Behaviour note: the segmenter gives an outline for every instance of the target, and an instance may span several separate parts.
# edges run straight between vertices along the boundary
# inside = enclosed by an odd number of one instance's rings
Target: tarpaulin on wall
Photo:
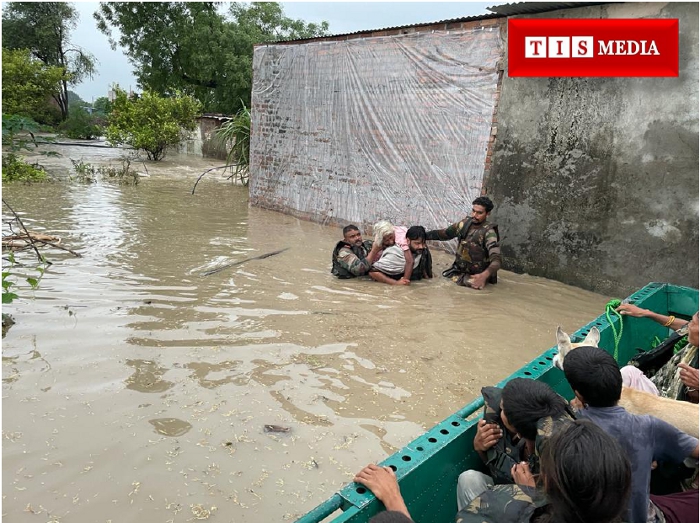
[[[388,219],[397,225],[423,225],[427,228],[443,227],[463,217],[471,210],[471,201],[480,194],[488,142],[492,123],[502,46],[497,26],[394,36],[262,46],[255,48],[250,165],[250,203],[324,223],[353,223],[368,226],[380,219]]]

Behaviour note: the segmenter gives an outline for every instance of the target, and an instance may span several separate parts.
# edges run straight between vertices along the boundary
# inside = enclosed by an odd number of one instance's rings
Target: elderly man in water
[[[422,226],[404,227],[394,227],[389,221],[380,221],[375,226],[375,245],[379,243],[384,247],[380,257],[371,267],[369,275],[373,280],[394,285],[409,285],[411,281],[419,280],[425,278],[432,278],[432,261],[430,253],[426,246],[426,231]]]

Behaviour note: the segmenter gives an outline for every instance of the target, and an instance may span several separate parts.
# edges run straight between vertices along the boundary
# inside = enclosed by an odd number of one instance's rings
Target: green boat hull
[[[476,424],[481,417],[483,398],[479,397],[385,460],[381,464],[395,469],[403,496],[414,520],[423,523],[452,523],[457,512],[456,485],[459,474],[468,469],[483,469],[483,463],[473,448]],[[358,484],[352,483],[300,518],[296,523],[315,523],[327,520],[336,523],[364,523],[383,509],[383,505],[369,492]],[[698,309],[698,290],[664,283],[650,283],[627,298],[629,302],[661,314],[689,319]],[[650,349],[654,336],[664,340],[669,330],[653,322],[625,317],[622,326],[622,335],[618,347],[617,361],[624,366],[639,348]],[[522,377],[540,380],[548,384],[567,399],[573,398],[573,394],[561,371],[552,366],[552,358],[557,352],[556,347],[552,347],[498,384],[502,386],[513,378]],[[616,331],[620,330],[619,318],[613,316],[611,325],[605,315],[601,315],[572,334],[572,341],[581,341],[593,326],[597,327],[601,334],[600,346],[612,351],[614,344],[613,325]]]

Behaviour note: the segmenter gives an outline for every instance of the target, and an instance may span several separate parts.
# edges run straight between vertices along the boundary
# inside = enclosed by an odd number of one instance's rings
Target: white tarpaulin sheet
[[[423,225],[427,228],[444,227],[468,214],[472,200],[480,194],[488,142],[492,124],[502,47],[498,27],[482,28],[356,39],[262,46],[255,48],[250,167],[250,203],[324,223],[353,223],[366,226],[385,218],[398,225]]]

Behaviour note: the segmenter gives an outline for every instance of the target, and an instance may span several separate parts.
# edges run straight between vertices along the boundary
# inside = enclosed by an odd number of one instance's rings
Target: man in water
[[[371,266],[372,262],[381,249],[381,245],[373,245],[371,240],[367,240],[363,241],[361,233],[356,225],[347,225],[343,230],[344,239],[336,244],[335,248],[332,255],[332,266],[331,273],[341,279],[347,279],[356,277],[367,274]]]
[[[395,244],[385,248],[380,258],[373,264],[369,274],[373,280],[394,285],[408,285],[412,281],[428,278],[432,278],[432,261],[430,253],[425,244],[426,232],[422,226],[413,226],[403,231],[398,227],[393,228],[395,239],[397,234],[395,231],[399,230],[404,238],[395,241]]]
[[[450,278],[459,285],[471,287],[475,289],[483,289],[487,282],[493,284],[497,283],[497,272],[501,266],[501,255],[497,225],[486,221],[494,206],[488,197],[482,196],[475,199],[472,203],[472,212],[470,216],[441,230],[434,230],[427,232],[427,240],[447,241],[455,238],[459,238],[455,261],[451,267],[443,272],[443,276]]]

